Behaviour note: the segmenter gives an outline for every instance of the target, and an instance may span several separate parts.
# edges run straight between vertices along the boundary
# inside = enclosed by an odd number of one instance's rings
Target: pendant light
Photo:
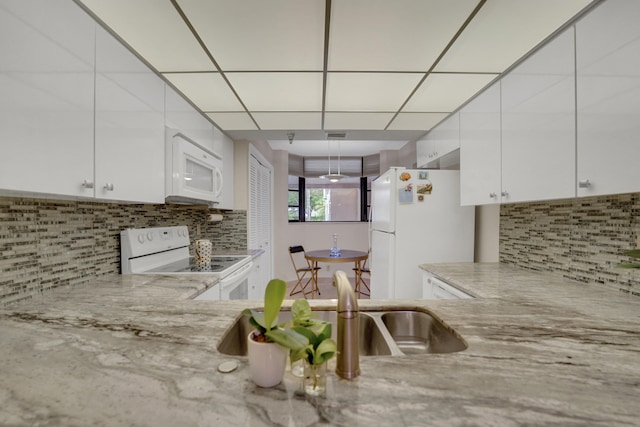
[[[331,173],[331,161],[330,144],[330,140],[328,140],[328,164],[329,162],[328,174],[320,176],[320,178],[327,179],[331,182],[337,182],[343,178],[346,177],[340,173],[340,141],[338,141],[339,146],[338,149],[338,172],[337,174]]]

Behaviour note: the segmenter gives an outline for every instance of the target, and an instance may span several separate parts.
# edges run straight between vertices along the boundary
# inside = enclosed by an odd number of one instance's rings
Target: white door
[[[271,238],[272,222],[272,166],[258,153],[250,149],[249,170],[249,184],[250,192],[249,197],[248,228],[248,249],[260,249],[264,251],[260,265],[260,280],[253,292],[263,296],[266,285],[271,278],[272,262]]]
[[[395,234],[374,230],[371,233],[371,251],[369,259],[370,277],[370,287],[371,291],[370,296],[371,299],[391,299],[395,297],[394,286],[395,288],[395,257],[396,253],[395,246]]]
[[[394,168],[383,174],[372,182],[372,229],[393,232],[395,229],[395,192],[396,187],[395,178],[396,174]]]

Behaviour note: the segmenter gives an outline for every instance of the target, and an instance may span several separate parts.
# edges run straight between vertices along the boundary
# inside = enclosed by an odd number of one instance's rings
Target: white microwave
[[[165,200],[169,203],[196,204],[206,204],[210,206],[220,202],[222,191],[222,158],[215,153],[202,147],[184,135],[176,131],[167,128],[165,158],[166,165],[165,184]]]

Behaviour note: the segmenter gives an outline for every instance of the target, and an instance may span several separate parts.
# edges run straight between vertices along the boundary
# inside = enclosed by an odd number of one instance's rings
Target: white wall
[[[499,237],[500,215],[500,204],[492,205],[477,206],[475,212],[476,229],[475,232],[475,262],[499,262]]]

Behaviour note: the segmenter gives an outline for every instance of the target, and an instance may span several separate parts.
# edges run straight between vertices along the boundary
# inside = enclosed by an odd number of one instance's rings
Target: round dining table
[[[329,263],[341,263],[354,262],[356,275],[355,280],[355,292],[361,296],[362,294],[369,295],[361,290],[360,286],[362,270],[364,263],[368,257],[368,252],[345,249],[340,249],[340,256],[331,256],[329,248],[324,250],[316,250],[305,252],[305,258],[311,263],[312,273],[312,299],[317,291],[320,296],[320,293],[318,287],[318,262]]]

